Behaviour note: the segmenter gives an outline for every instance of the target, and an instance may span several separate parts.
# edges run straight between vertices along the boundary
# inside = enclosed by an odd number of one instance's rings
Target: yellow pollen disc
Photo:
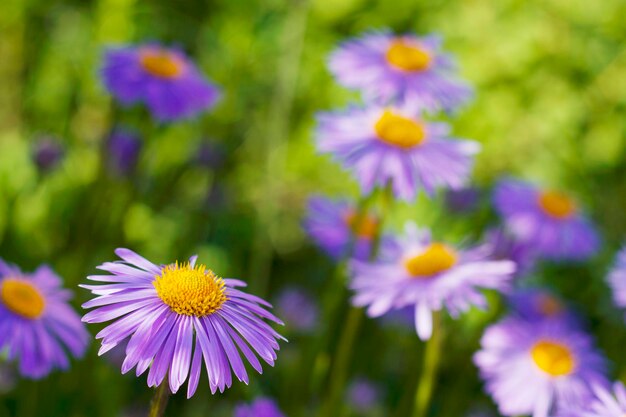
[[[394,113],[386,109],[374,126],[377,137],[382,141],[390,145],[396,146],[405,149],[409,149],[422,144],[426,137],[425,129],[423,124],[419,122]]]
[[[429,277],[447,270],[453,267],[457,261],[457,255],[455,251],[444,244],[438,243],[432,243],[421,253],[405,261],[405,266],[410,275],[417,278],[422,277]]]
[[[401,70],[411,72],[416,72],[423,71],[429,68],[431,64],[432,58],[428,51],[425,50],[416,45],[401,39],[396,39],[390,45],[386,53],[386,59],[389,64],[394,67]]]
[[[563,309],[563,307],[559,301],[553,297],[549,295],[542,295],[539,300],[539,308],[540,312],[546,316],[554,316],[560,313]]]
[[[575,364],[575,359],[573,354],[569,348],[562,344],[555,342],[543,340],[536,343],[531,350],[531,356],[536,365],[543,371],[552,376],[564,376],[569,374],[574,370]]]
[[[0,283],[0,299],[6,308],[14,313],[29,319],[37,319],[42,315],[45,308],[45,300],[42,294],[34,285],[23,279],[17,278],[8,278]]]
[[[143,69],[152,75],[161,78],[177,78],[182,73],[183,65],[180,59],[170,52],[166,51],[146,50],[141,53],[140,63]]]
[[[346,216],[345,220],[347,224],[354,232],[358,237],[370,239],[374,238],[377,234],[379,229],[379,221],[377,217],[370,215],[363,215],[357,225],[357,220],[359,216],[354,212],[349,212]]]
[[[166,304],[175,312],[183,315],[201,317],[209,315],[219,310],[227,298],[225,292],[225,282],[202,264],[192,267],[189,263],[177,264],[165,266],[161,271],[161,275],[157,276],[153,284],[159,297]]]
[[[572,199],[562,193],[555,191],[547,191],[540,194],[538,199],[539,205],[544,212],[550,216],[559,219],[564,219],[569,217],[576,211],[576,207]]]

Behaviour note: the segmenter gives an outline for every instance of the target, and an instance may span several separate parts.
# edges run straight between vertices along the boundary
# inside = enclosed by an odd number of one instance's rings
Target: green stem
[[[424,355],[424,362],[422,372],[419,379],[415,395],[415,401],[413,413],[413,417],[424,417],[427,415],[430,402],[436,381],[437,372],[441,353],[441,346],[443,337],[441,325],[441,320],[440,313],[433,313],[433,332],[431,338],[426,343]]]
[[[166,378],[156,389],[150,405],[150,409],[148,417],[163,417],[165,412],[169,397],[170,393],[168,383]]]

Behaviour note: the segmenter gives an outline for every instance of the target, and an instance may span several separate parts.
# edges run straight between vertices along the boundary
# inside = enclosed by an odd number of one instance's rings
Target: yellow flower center
[[[141,53],[140,62],[144,70],[155,77],[171,79],[172,78],[176,78],[181,75],[183,68],[183,64],[181,60],[171,52],[160,50],[145,50]]]
[[[423,124],[419,122],[394,113],[386,109],[376,123],[374,127],[377,136],[382,142],[405,149],[409,149],[422,144],[426,137],[425,129]]]
[[[447,270],[453,267],[457,262],[457,255],[455,251],[444,244],[438,243],[432,243],[421,253],[405,261],[405,267],[411,276],[416,277],[429,277]]]
[[[539,311],[546,316],[553,316],[559,314],[563,310],[563,306],[558,300],[553,297],[549,295],[542,295],[539,300]]]
[[[550,216],[559,219],[564,219],[569,217],[576,211],[576,207],[572,199],[562,193],[555,191],[547,191],[540,194],[538,199],[539,205],[544,212]]]
[[[181,264],[177,263],[173,265],[168,265],[161,270],[161,275],[157,276],[153,284],[159,297],[166,304],[175,312],[182,315],[201,317],[209,315],[219,310],[227,299],[224,281],[203,265],[192,267],[189,263]]]
[[[42,315],[45,308],[45,299],[41,293],[34,285],[23,279],[19,278],[7,278],[0,283],[0,299],[6,308],[12,312],[28,319],[37,319]]]
[[[396,39],[390,45],[386,53],[386,61],[392,66],[403,71],[414,72],[424,71],[430,67],[432,60],[430,53],[416,45],[401,39]]]
[[[575,364],[575,359],[573,354],[569,348],[562,344],[555,342],[543,340],[536,343],[531,350],[531,356],[537,366],[543,371],[552,376],[564,376],[569,374],[574,370]]]
[[[345,219],[346,223],[355,234],[359,237],[363,238],[370,239],[374,238],[377,234],[379,229],[379,221],[377,217],[370,215],[364,215],[359,219],[358,213],[351,211],[346,215]],[[357,225],[357,219],[360,220]]]

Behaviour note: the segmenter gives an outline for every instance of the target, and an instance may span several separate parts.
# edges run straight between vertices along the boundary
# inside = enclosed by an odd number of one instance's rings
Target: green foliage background
[[[76,287],[101,262],[112,259],[114,247],[127,246],[160,263],[196,254],[221,275],[248,279],[252,291],[271,299],[285,284],[299,283],[323,300],[334,266],[314,249],[300,228],[306,199],[312,192],[357,197],[358,187],[329,158],[316,155],[312,139],[316,111],[339,108],[359,98],[335,84],[325,66],[327,55],[339,42],[373,28],[389,27],[397,31],[440,32],[447,49],[456,54],[462,74],[476,87],[476,99],[454,119],[455,134],[482,142],[483,148],[476,165],[475,181],[485,188],[501,175],[514,174],[569,191],[585,205],[605,236],[605,250],[590,265],[542,267],[531,280],[557,289],[587,314],[600,344],[613,363],[613,376],[626,369],[622,346],[626,341],[621,314],[613,310],[602,278],[626,230],[623,213],[626,199],[626,48],[626,3],[620,0],[437,1],[381,0],[217,1],[56,0],[5,0],[0,5],[0,256],[29,270],[44,262],[52,265],[76,291],[76,308],[89,297]],[[223,99],[213,112],[193,121],[163,126],[152,124],[141,109],[122,110],[114,105],[97,77],[103,46],[148,41],[182,46],[223,90]],[[55,373],[42,382],[19,381],[14,389],[0,396],[0,416],[116,416],[144,408],[151,395],[144,378],[120,375],[118,366],[98,357],[95,341],[85,358],[65,373]],[[293,336],[279,356],[277,366],[221,395],[211,396],[206,383],[190,401],[175,395],[167,414],[173,416],[230,416],[233,403],[263,394],[275,396],[290,417],[313,415],[324,387],[324,369],[333,365],[329,357],[319,361],[310,374],[300,372],[316,336]],[[369,320],[360,333],[350,374],[368,376],[385,386],[385,403],[371,415],[404,416],[415,384],[422,347],[413,333],[384,328]],[[457,322],[450,321],[443,368],[434,397],[433,416],[456,417],[475,405],[490,407],[470,360],[483,327],[500,312],[496,299],[492,312],[472,312]],[[399,227],[407,217],[432,226],[440,235],[459,241],[477,237],[495,218],[487,206],[467,217],[446,213],[440,203],[420,199],[415,205],[397,204],[392,211],[390,227]],[[101,151],[106,134],[117,125],[133,126],[143,132],[144,146],[137,174],[128,180],[108,176]],[[42,134],[56,135],[67,149],[62,165],[48,175],[39,173],[31,158],[33,144]],[[194,153],[205,138],[223,148],[225,161],[212,171],[193,163]],[[337,336],[342,331],[342,316],[326,317],[319,327]]]

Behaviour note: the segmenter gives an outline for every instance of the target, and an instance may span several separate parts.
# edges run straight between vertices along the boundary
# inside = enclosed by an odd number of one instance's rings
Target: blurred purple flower
[[[350,169],[360,184],[364,194],[369,194],[377,186],[384,187],[390,182],[395,196],[405,200],[412,200],[421,190],[431,195],[439,188],[461,189],[469,179],[475,155],[481,147],[477,142],[466,140],[458,140],[451,137],[449,125],[441,122],[426,122],[418,116],[418,109],[405,105],[400,107],[382,106],[372,106],[365,108],[352,108],[340,113],[323,113],[318,116],[317,143],[320,152],[332,154],[344,167]]]
[[[235,408],[234,417],[285,417],[285,416],[278,407],[275,401],[269,398],[262,397],[256,399],[250,404],[240,404]]]
[[[106,50],[101,75],[106,88],[123,105],[130,105],[138,103],[145,103],[154,118],[163,122],[168,122],[190,118],[210,109],[218,99],[219,93],[218,88],[207,79],[188,58],[185,54],[178,50],[153,44],[112,48]]]
[[[474,187],[466,187],[468,188],[454,189],[450,189],[445,192],[445,200],[446,206],[451,212],[458,213],[468,213],[474,211],[479,205],[481,194],[479,189]]]
[[[616,306],[623,309],[626,308],[626,245],[618,253],[614,264],[607,277],[607,281],[612,291],[612,297]]]
[[[206,140],[201,142],[197,149],[196,153],[194,157],[195,162],[201,166],[214,170],[219,169],[225,162],[226,153],[223,146],[208,140]]]
[[[367,99],[379,100],[384,103],[395,101],[406,101],[415,102],[431,110],[452,110],[464,103],[471,97],[471,89],[463,82],[456,79],[455,66],[451,57],[441,51],[441,39],[437,36],[418,37],[410,34],[397,36],[388,31],[378,31],[364,34],[361,38],[353,39],[344,43],[331,55],[329,65],[331,71],[340,83],[349,88],[363,91]]]
[[[381,389],[379,385],[367,379],[361,378],[357,378],[348,386],[347,400],[353,409],[360,413],[363,413],[378,405],[381,399]]]
[[[536,249],[538,255],[555,260],[585,260],[596,253],[600,244],[598,233],[592,223],[580,213],[578,208],[572,199],[561,192],[548,190],[542,190],[528,183],[509,179],[498,182],[494,194],[494,204],[496,209],[505,222],[507,228],[516,239]]]
[[[89,336],[77,313],[71,308],[68,302],[72,295],[70,291],[61,287],[62,280],[47,266],[41,266],[32,274],[25,274],[17,267],[0,260],[0,351],[6,351],[9,360],[18,362],[19,373],[25,377],[37,379],[47,376],[53,369],[69,369],[68,351],[75,357],[82,357],[87,347]]]
[[[446,308],[454,317],[474,305],[486,308],[487,302],[481,290],[485,289],[508,290],[516,264],[507,260],[495,261],[488,258],[489,253],[482,247],[464,250],[459,250],[445,244],[432,241],[429,230],[419,230],[412,222],[406,226],[406,234],[396,247],[384,248],[383,258],[374,263],[353,260],[350,265],[353,279],[349,287],[356,292],[352,303],[357,306],[367,306],[369,317],[378,317],[393,309],[409,306],[414,307],[416,332],[422,340],[430,339],[432,331],[432,313]]]
[[[591,386],[605,384],[605,360],[595,349],[590,336],[558,321],[530,322],[516,318],[507,318],[487,328],[481,340],[481,350],[474,355],[474,360],[486,385],[486,390],[493,398],[498,406],[500,413],[506,416],[531,415],[535,417],[548,417],[565,405],[579,407],[587,403],[592,397]]]
[[[58,165],[64,154],[64,150],[60,143],[55,139],[51,137],[44,137],[35,144],[33,152],[33,159],[40,171],[45,172],[50,171]]]
[[[142,141],[136,133],[121,129],[117,129],[109,137],[107,143],[107,157],[109,170],[120,176],[126,176],[130,174],[134,171],[137,164],[142,145]]]
[[[613,384],[612,388],[596,385],[592,387],[595,398],[590,404],[585,404],[585,407],[567,407],[565,412],[559,413],[557,417],[622,417],[626,415],[626,389],[622,383],[618,381]]]
[[[558,321],[564,324],[570,324],[574,328],[580,328],[580,320],[572,310],[566,305],[564,301],[546,289],[531,288],[515,291],[507,298],[514,313],[514,314],[526,321],[533,323],[547,321]]]
[[[284,319],[287,327],[298,331],[307,332],[314,330],[317,327],[319,315],[318,307],[313,298],[303,289],[295,287],[291,287],[283,290],[279,295],[275,304],[278,315]]]
[[[345,201],[336,201],[320,196],[309,198],[307,216],[304,223],[304,228],[315,242],[319,246],[330,256],[336,259],[348,256],[352,235],[356,234],[356,238],[352,252],[357,259],[369,259],[373,242],[379,233],[380,220],[374,215],[369,213],[364,216],[359,225],[355,224],[357,220],[357,214],[354,206]]]
[[[494,228],[487,231],[485,235],[485,244],[491,248],[492,254],[491,256],[493,260],[506,259],[512,260],[517,264],[515,276],[520,277],[526,275],[532,272],[536,264],[537,258],[536,252],[527,244],[516,240],[503,229],[499,228]]]
[[[158,386],[167,379],[170,390],[175,394],[188,378],[187,397],[193,396],[200,380],[203,360],[208,373],[211,392],[223,391],[232,384],[232,372],[239,381],[249,382],[249,378],[241,354],[257,372],[263,372],[258,356],[272,367],[279,347],[277,340],[283,338],[263,320],[283,323],[262,306],[270,306],[265,300],[237,289],[246,285],[241,280],[220,278],[203,265],[196,265],[196,255],[185,263],[174,263],[158,266],[128,249],[117,249],[116,253],[122,261],[106,262],[98,268],[111,274],[88,276],[90,280],[104,282],[104,285],[80,285],[98,296],[83,304],[83,308],[95,308],[83,317],[83,322],[92,323],[114,322],[103,329],[96,337],[102,340],[100,356],[129,338],[122,370],[123,374],[136,367],[136,376],[141,375],[149,369],[147,381],[150,387]]]

